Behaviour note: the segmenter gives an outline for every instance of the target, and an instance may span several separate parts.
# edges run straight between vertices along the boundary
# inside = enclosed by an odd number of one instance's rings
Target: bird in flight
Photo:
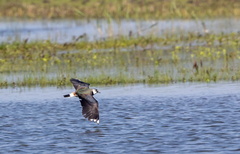
[[[79,97],[81,103],[82,109],[82,115],[90,121],[95,121],[93,122],[99,123],[99,116],[98,105],[98,101],[92,96],[95,95],[97,93],[101,93],[96,89],[91,89],[89,88],[90,84],[88,83],[83,82],[78,80],[79,79],[73,79],[73,78],[69,80],[73,85],[76,90],[76,91],[69,94],[64,95],[64,97]]]

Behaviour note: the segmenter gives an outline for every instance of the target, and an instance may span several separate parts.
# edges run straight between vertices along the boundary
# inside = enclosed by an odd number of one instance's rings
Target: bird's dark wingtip
[[[78,79],[71,78],[70,81],[73,82],[71,81],[76,81]]]
[[[90,84],[79,80],[74,78],[71,78],[70,81],[72,84],[79,84],[83,86],[89,86]]]

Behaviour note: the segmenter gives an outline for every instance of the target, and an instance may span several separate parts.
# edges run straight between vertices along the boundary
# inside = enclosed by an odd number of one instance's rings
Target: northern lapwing
[[[72,78],[70,80],[76,90],[76,91],[66,95],[63,96],[66,97],[79,97],[81,103],[82,109],[82,115],[90,121],[95,121],[93,122],[99,123],[99,116],[98,105],[98,101],[92,96],[95,94],[100,92],[96,89],[91,89],[89,88],[90,84],[88,83],[83,82]]]

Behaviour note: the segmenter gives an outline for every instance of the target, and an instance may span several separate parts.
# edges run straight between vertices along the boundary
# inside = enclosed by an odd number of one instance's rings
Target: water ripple
[[[117,87],[102,87],[101,95],[96,96],[100,103],[100,110],[101,116],[99,125],[87,121],[82,117],[80,103],[76,98],[68,99],[62,98],[62,94],[71,89],[62,90],[49,88],[43,89],[34,89],[20,93],[13,90],[12,94],[19,97],[7,98],[4,97],[0,103],[0,151],[4,153],[108,153],[203,153],[234,153],[239,152],[240,128],[240,94],[238,89],[239,83],[232,84],[224,83],[226,84],[206,85],[176,85],[149,87],[143,86]],[[29,93],[35,93],[36,91],[45,96],[44,98],[38,98],[41,96],[27,97]],[[9,93],[9,89],[1,89],[1,97],[6,93]],[[227,86],[229,91],[218,90]]]

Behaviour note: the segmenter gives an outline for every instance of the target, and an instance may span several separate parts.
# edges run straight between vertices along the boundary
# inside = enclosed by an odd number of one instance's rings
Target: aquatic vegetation
[[[121,36],[116,38],[109,38],[105,40],[91,42],[81,41],[61,44],[48,41],[42,42],[22,42],[4,43],[0,44],[0,87],[17,86],[47,86],[51,85],[58,86],[64,86],[69,85],[68,79],[72,77],[81,78],[82,80],[96,84],[116,84],[139,83],[145,83],[149,84],[154,83],[191,82],[215,82],[221,80],[239,80],[240,68],[238,67],[240,63],[240,56],[239,43],[240,37],[239,33],[223,34],[208,34],[202,35],[190,33],[179,36],[163,37],[155,37],[151,36],[141,37],[125,37]]]
[[[202,1],[196,0],[173,0],[165,1],[161,0],[159,1],[147,0],[143,1],[135,0],[128,1],[124,0],[103,0],[99,1],[93,0],[60,0],[56,1],[46,0],[35,0],[34,2],[29,0],[24,0],[12,1],[2,0],[0,3],[0,16],[4,17],[39,18],[96,18],[107,18],[109,19],[114,18],[149,19],[157,19],[162,18],[166,19],[177,18],[191,18],[195,19],[198,18],[221,17],[239,17],[240,13],[240,4],[239,0],[231,0],[230,2],[225,0],[218,0],[217,2],[213,0],[206,0]]]

